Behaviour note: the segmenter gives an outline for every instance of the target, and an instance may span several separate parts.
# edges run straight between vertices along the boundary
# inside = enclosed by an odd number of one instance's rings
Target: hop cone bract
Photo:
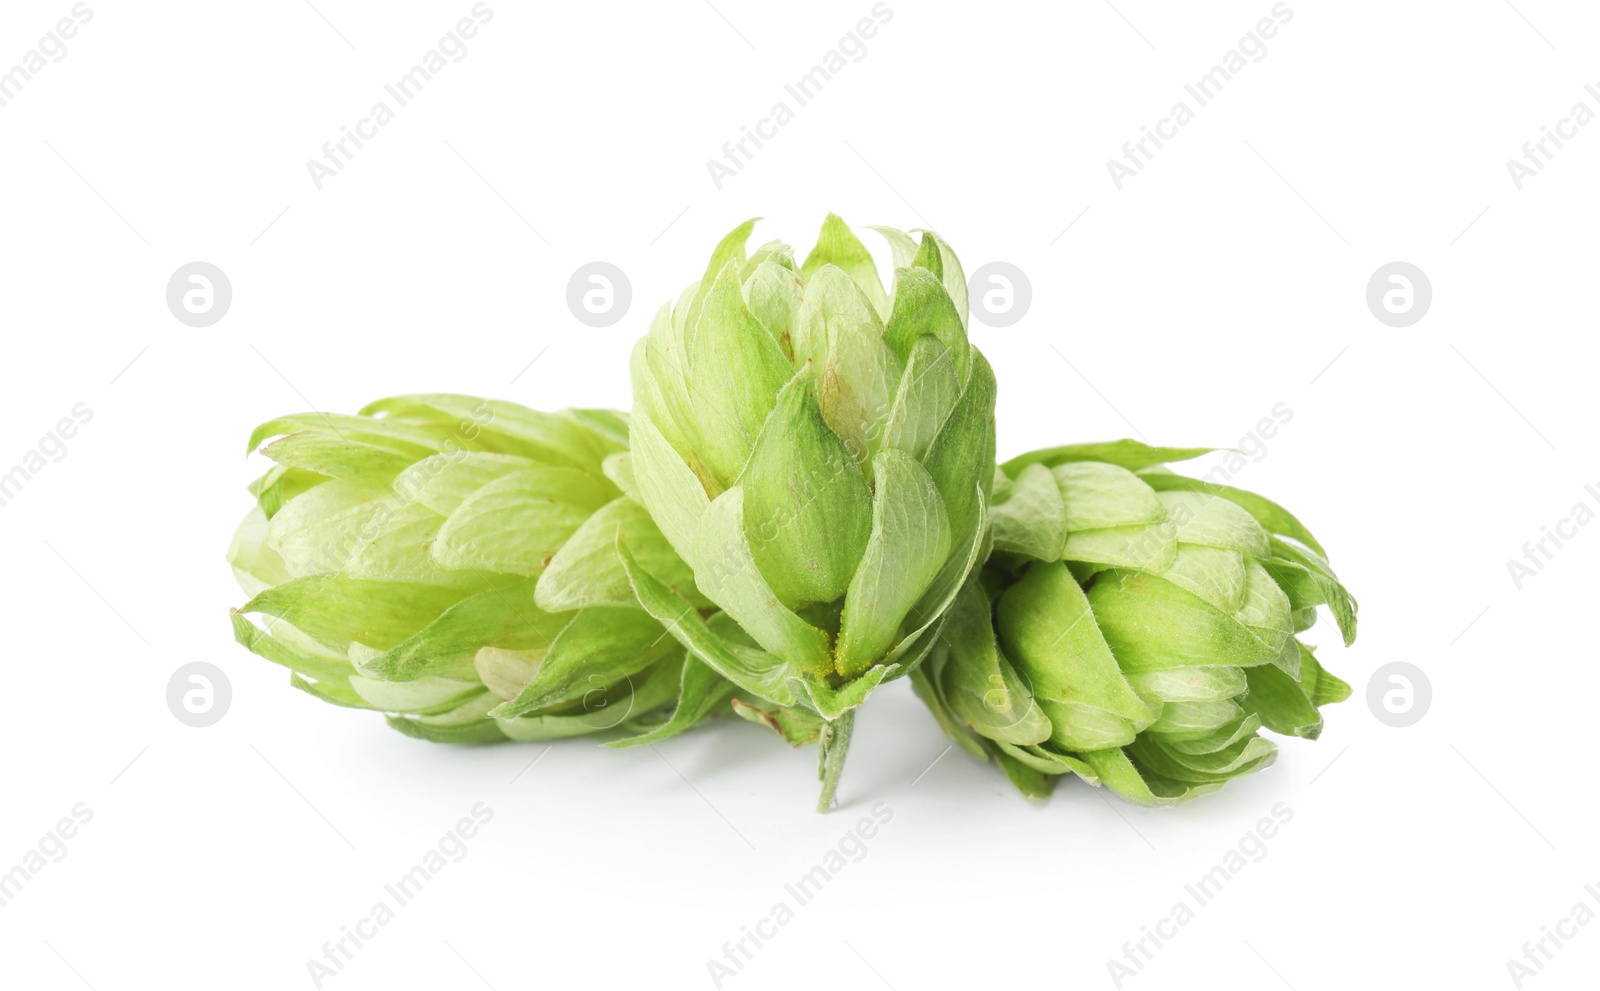
[[[1327,564],[1321,547],[1301,522],[1277,504],[1237,488],[1173,473],[1162,464],[1207,453],[1202,449],[1159,449],[1126,441],[1039,451],[1004,464],[997,480],[992,518],[994,553],[979,580],[965,588],[943,640],[919,676],[919,689],[948,731],[971,750],[995,752],[1018,787],[1031,793],[1047,791],[1054,775],[1073,772],[1143,805],[1171,804],[1211,790],[1273,762],[1277,746],[1259,730],[1314,739],[1322,729],[1320,706],[1347,698],[1350,687],[1329,673],[1296,635],[1315,623],[1317,606],[1327,606],[1349,644],[1356,635],[1355,603]]]

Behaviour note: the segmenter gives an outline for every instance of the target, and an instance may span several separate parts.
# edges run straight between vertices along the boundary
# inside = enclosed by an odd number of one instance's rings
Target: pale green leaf
[[[973,347],[971,373],[965,390],[955,409],[946,420],[923,462],[944,503],[953,534],[958,543],[965,543],[965,535],[985,527],[985,503],[991,492],[995,451],[995,418],[996,382],[991,367],[982,354]]]
[[[643,506],[625,498],[614,500],[586,520],[556,554],[538,579],[537,601],[542,609],[551,612],[562,612],[603,604],[624,605],[633,603],[633,594],[616,547],[619,535],[630,546],[643,567],[674,590],[699,605],[707,602],[696,589],[690,567],[674,552]]]
[[[395,646],[431,622],[466,594],[461,589],[414,583],[366,581],[336,576],[303,577],[261,592],[239,611],[246,613],[259,613],[282,618],[319,643],[338,651],[346,651],[354,641],[382,651]]]
[[[383,398],[364,407],[358,420],[393,426],[396,418],[427,423],[458,447],[522,456],[547,465],[575,468],[599,477],[603,458],[625,446],[619,441],[561,415],[532,410],[515,403],[461,395],[421,394]],[[378,413],[389,414],[386,418],[373,418]]]
[[[267,542],[269,529],[267,516],[257,505],[251,509],[240,522],[230,543],[226,557],[234,571],[236,579],[246,595],[253,596],[267,588],[290,580],[291,576],[280,555]]]
[[[784,605],[768,584],[754,558],[744,523],[744,491],[737,485],[714,500],[704,514],[695,541],[695,580],[699,590],[740,624],[766,650],[818,679],[832,672],[828,638]]]
[[[641,500],[667,540],[680,556],[693,565],[695,535],[711,501],[696,475],[666,441],[651,418],[637,415],[631,424],[632,456]]]
[[[254,451],[268,438],[305,432],[330,434],[347,442],[381,446],[414,459],[428,456],[441,450],[441,432],[418,425],[367,416],[330,413],[306,412],[277,418],[259,425],[251,434],[247,450]]]
[[[331,432],[307,430],[287,435],[265,446],[261,452],[282,466],[300,469],[376,489],[386,487],[417,459],[414,453],[403,453],[384,446],[347,439]]]
[[[989,600],[975,581],[966,584],[957,598],[945,627],[949,656],[939,683],[952,713],[987,739],[1021,745],[1040,743],[1051,738],[1051,725],[1029,689],[998,648],[990,618]]]
[[[688,656],[683,666],[681,682],[677,703],[672,715],[666,722],[644,734],[612,742],[606,746],[620,748],[657,743],[686,731],[708,718],[732,697],[738,687],[696,657]]]
[[[469,496],[483,486],[514,471],[538,467],[538,462],[516,456],[483,452],[458,451],[429,457],[414,463],[393,480],[392,491],[400,500],[419,503],[441,516],[448,516]]]
[[[844,272],[830,265],[818,269],[808,280],[797,329],[795,363],[810,361],[816,378],[820,408],[831,429],[839,435],[858,462],[868,462],[882,438],[883,426],[890,412],[904,366],[883,341],[883,325],[870,302]]]
[[[790,686],[790,668],[781,658],[743,645],[716,631],[690,604],[644,570],[631,555],[624,544],[619,542],[619,550],[639,602],[676,639],[694,655],[746,691],[782,705],[794,705],[799,700]]]
[[[485,646],[509,649],[546,649],[571,618],[540,610],[535,603],[535,581],[525,580],[504,587],[488,589],[464,598],[399,643],[363,663],[364,672],[390,681],[407,681],[434,675],[466,676],[474,667],[476,654]]]
[[[997,501],[990,514],[994,544],[997,549],[1016,552],[1043,561],[1056,561],[1062,558],[1067,538],[1065,510],[1060,487],[1049,469],[1038,463],[1025,467],[1010,483],[1010,490],[1005,502]]]
[[[615,496],[610,484],[585,473],[569,468],[541,468],[514,472],[484,486],[463,501],[440,528],[431,551],[440,568],[537,576],[586,519]]]
[[[1116,569],[1098,575],[1086,593],[1101,632],[1122,667],[1129,672],[1189,666],[1247,666],[1272,663],[1279,648],[1265,646],[1259,636],[1232,615],[1220,611],[1188,591],[1158,576]]]
[[[808,374],[800,374],[784,387],[739,481],[743,502],[743,526],[752,557],[773,593],[786,603],[829,602],[843,596],[866,548],[873,522],[872,496],[854,459],[823,421]]]
[[[882,658],[894,643],[904,619],[942,569],[951,552],[953,540],[950,522],[937,487],[925,468],[901,452],[886,449],[874,459],[875,486],[872,533],[860,565],[848,588],[836,661],[839,671],[847,677],[858,676]]]
[[[601,606],[578,611],[547,650],[533,678],[515,699],[494,709],[490,715],[503,718],[597,697],[611,684],[629,678],[679,648],[666,635],[660,624],[645,612],[631,608]]]
[[[1136,475],[1124,468],[1103,462],[1068,462],[1050,469],[1059,484],[1065,508],[1067,529],[1071,532],[1160,523],[1166,521],[1166,511],[1156,493]]]
[[[840,217],[831,213],[825,219],[815,245],[801,266],[801,273],[809,280],[824,265],[832,265],[844,272],[859,288],[878,314],[889,313],[888,305],[875,263],[870,253]]]
[[[1067,750],[1095,749],[1092,744],[1109,739],[1130,741],[1153,717],[1123,676],[1118,664],[1122,656],[1103,638],[1089,602],[1064,564],[1037,563],[1001,596],[997,608],[997,628],[1003,650],[1054,723],[1052,741]]]
[[[781,387],[792,377],[793,369],[787,356],[746,307],[735,268],[731,263],[718,274],[705,297],[688,344],[688,378],[689,403],[698,440],[696,451],[722,486],[730,486],[740,473]]]
[[[1138,471],[1167,463],[1194,459],[1217,449],[1210,448],[1153,447],[1138,441],[1122,440],[1118,441],[1063,446],[1033,451],[1005,462],[1001,469],[1013,476],[1029,464],[1043,464],[1049,467],[1072,462],[1091,461],[1111,463],[1132,471]]]
[[[972,353],[961,316],[937,274],[923,267],[909,267],[896,270],[895,303],[884,334],[884,341],[903,362],[908,361],[916,341],[929,335],[947,347],[955,364],[957,381],[965,384],[970,374]]]
[[[961,381],[952,351],[933,337],[921,337],[913,345],[884,429],[883,447],[897,449],[921,462],[961,397]]]

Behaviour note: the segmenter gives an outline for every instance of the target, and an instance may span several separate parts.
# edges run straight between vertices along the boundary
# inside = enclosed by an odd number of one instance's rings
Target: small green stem
[[[819,775],[823,785],[816,812],[827,813],[833,804],[852,735],[855,712],[852,708],[837,719],[824,725],[819,743],[820,747]]]

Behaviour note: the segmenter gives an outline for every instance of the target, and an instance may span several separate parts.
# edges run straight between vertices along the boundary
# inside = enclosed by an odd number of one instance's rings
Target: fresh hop
[[[629,431],[640,498],[674,549],[694,570],[697,588],[740,627],[741,637],[726,637],[702,621],[689,602],[629,564],[640,601],[700,660],[755,698],[821,715],[826,808],[848,738],[851,714],[877,684],[913,669],[937,640],[944,613],[982,554],[994,452],[995,379],[984,357],[968,342],[965,276],[953,251],[936,236],[879,229],[893,251],[895,270],[887,292],[867,249],[838,217],[830,215],[803,263],[779,241],[745,252],[754,220],[735,229],[716,247],[701,279],[660,311],[631,356],[635,410]]]
[[[1271,764],[1277,748],[1260,730],[1314,739],[1323,727],[1319,706],[1345,699],[1350,691],[1295,636],[1315,623],[1317,606],[1327,606],[1349,644],[1356,635],[1355,603],[1331,570],[1316,539],[1294,515],[1258,495],[1176,474],[1162,464],[1206,454],[1206,449],[1159,449],[1126,441],[1040,450],[1004,464],[997,477],[992,522],[994,552],[978,580],[968,583],[938,648],[916,677],[919,692],[954,739],[980,758],[992,754],[1025,794],[1047,794],[1059,774],[1073,773],[1144,806],[1178,803]]]
[[[729,711],[770,728],[794,746],[819,744],[823,812],[833,804],[857,709],[882,682],[908,675],[942,727],[971,754],[996,761],[1025,795],[1044,796],[1068,773],[1145,805],[1177,804],[1272,763],[1277,746],[1260,731],[1315,739],[1323,707],[1350,694],[1299,638],[1326,606],[1349,644],[1356,635],[1356,607],[1311,532],[1283,507],[1251,493],[1172,472],[1166,465],[1208,453],[1125,441],[1039,450],[995,467],[995,375],[967,336],[967,289],[960,261],[940,237],[881,228],[895,267],[886,285],[858,236],[831,214],[802,262],[780,241],[747,251],[753,220],[718,243],[700,279],[660,311],[630,357],[635,411],[533,411],[514,404],[452,395],[403,396],[375,402],[355,416],[309,412],[263,423],[249,441],[277,464],[250,488],[255,500],[228,555],[250,601],[232,615],[237,640],[292,672],[292,685],[336,705],[383,712],[398,730],[435,741],[471,743],[608,733],[614,747],[655,743]]]
[[[355,416],[309,413],[276,419],[257,428],[249,443],[278,463],[250,488],[257,501],[236,534],[228,557],[250,601],[233,615],[235,635],[250,651],[292,670],[292,685],[336,705],[385,712],[392,726],[414,736],[449,742],[544,739],[646,725],[679,694],[685,652],[635,602],[615,546],[621,533],[637,568],[687,602],[704,605],[689,572],[636,501],[626,447],[627,417],[610,411],[572,409],[549,415],[508,403],[459,396],[425,395],[382,399]]]

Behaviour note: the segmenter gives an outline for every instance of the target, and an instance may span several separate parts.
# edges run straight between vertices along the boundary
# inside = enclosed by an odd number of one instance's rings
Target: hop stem
[[[835,720],[825,724],[821,732],[820,745],[819,776],[823,784],[816,811],[824,814],[830,811],[843,769],[853,730],[855,711],[851,709]]]

